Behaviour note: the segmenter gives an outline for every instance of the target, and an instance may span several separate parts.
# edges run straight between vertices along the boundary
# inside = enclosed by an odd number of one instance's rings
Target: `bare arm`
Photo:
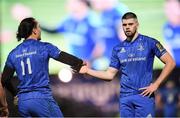
[[[4,69],[2,74],[1,83],[3,87],[4,88],[5,88],[14,96],[16,96],[17,92],[17,90],[15,89],[10,81],[13,77],[13,75],[15,71],[15,70],[5,65]]]
[[[154,83],[153,83],[149,86],[142,88],[140,88],[140,90],[144,90],[141,94],[144,96],[149,95],[149,96],[154,92],[157,90],[161,83],[165,80],[175,67],[175,62],[169,53],[168,52],[166,53],[162,56],[161,55],[160,59],[165,65],[160,75]]]
[[[7,106],[7,103],[6,103],[4,90],[0,82],[0,106],[1,108]]]
[[[169,53],[168,52],[162,56],[161,57],[160,59],[165,65],[160,75],[154,83],[154,84],[158,84],[156,85],[159,87],[161,83],[165,80],[175,67],[175,62]]]
[[[0,82],[0,117],[4,117],[8,116],[8,111],[6,99],[4,90]]]
[[[87,67],[88,66],[83,66],[80,71],[80,73],[84,74],[88,74],[97,78],[104,80],[112,80],[115,76],[118,71],[117,69],[110,67],[105,71],[101,71],[93,70]]]

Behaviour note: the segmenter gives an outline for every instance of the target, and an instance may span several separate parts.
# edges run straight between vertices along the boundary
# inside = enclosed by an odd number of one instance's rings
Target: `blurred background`
[[[99,70],[105,70],[108,66],[111,55],[112,47],[124,40],[125,37],[121,27],[121,16],[128,11],[136,12],[140,23],[139,32],[145,35],[153,37],[160,41],[172,55],[176,62],[177,67],[156,93],[156,117],[175,117],[180,116],[180,37],[180,0],[45,0],[0,0],[0,72],[2,72],[8,53],[20,43],[16,39],[16,32],[20,21],[26,17],[35,17],[39,22],[42,29],[42,41],[50,42],[58,47],[62,50],[77,56],[85,60],[90,64],[92,68]],[[66,116],[73,117],[77,116],[85,117],[92,116],[101,117],[115,117],[119,116],[119,106],[118,102],[119,96],[119,90],[120,90],[118,77],[120,73],[117,76],[113,81],[109,82],[104,81],[85,75],[76,74],[72,73],[68,66],[50,59],[49,67],[50,79],[53,94],[59,105],[65,117]],[[19,116],[16,105],[13,102],[13,97],[7,90],[7,97],[9,105],[10,116]],[[153,78],[156,79],[160,73],[163,67],[163,65],[156,57],[154,65],[154,74]],[[12,80],[13,85],[16,87],[18,81],[15,76]]]

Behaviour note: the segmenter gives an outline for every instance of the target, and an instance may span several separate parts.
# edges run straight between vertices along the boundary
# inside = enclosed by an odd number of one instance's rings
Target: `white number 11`
[[[28,68],[28,74],[32,74],[31,64],[30,59],[31,58],[27,58],[26,63],[25,63],[21,60],[22,73],[23,77],[25,74],[25,64],[27,64]]]

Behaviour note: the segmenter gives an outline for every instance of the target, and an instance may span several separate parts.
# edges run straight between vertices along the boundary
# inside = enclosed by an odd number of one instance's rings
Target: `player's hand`
[[[154,92],[157,90],[158,86],[157,84],[153,83],[152,82],[149,86],[141,88],[138,90],[142,90],[144,91],[140,94],[144,96],[149,96],[150,97],[153,93]]]
[[[8,107],[4,107],[0,108],[0,117],[8,117],[9,114]]]
[[[84,74],[86,74],[88,70],[88,69],[87,65],[83,65],[85,66],[82,66],[79,72],[79,73]]]
[[[74,70],[71,70],[75,73],[80,73],[80,70],[82,66],[86,65],[88,64],[84,61],[79,65],[75,66],[71,66],[71,68]]]
[[[86,66],[87,64],[86,60],[85,62],[84,60],[82,66]]]

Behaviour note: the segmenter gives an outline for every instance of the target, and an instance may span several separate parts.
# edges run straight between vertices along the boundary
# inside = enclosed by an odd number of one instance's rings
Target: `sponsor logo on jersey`
[[[28,51],[24,49],[22,51],[23,53]]]
[[[137,50],[142,51],[144,50],[144,46],[141,44],[139,45]]]
[[[146,57],[135,57],[133,58],[129,58],[120,60],[120,63],[133,62],[146,61]]]
[[[126,51],[124,47],[122,47],[120,51],[120,53],[125,53]]]
[[[15,57],[17,58],[26,56],[38,54],[37,53],[36,51],[31,51],[33,52],[24,52],[21,54],[17,54]]]

